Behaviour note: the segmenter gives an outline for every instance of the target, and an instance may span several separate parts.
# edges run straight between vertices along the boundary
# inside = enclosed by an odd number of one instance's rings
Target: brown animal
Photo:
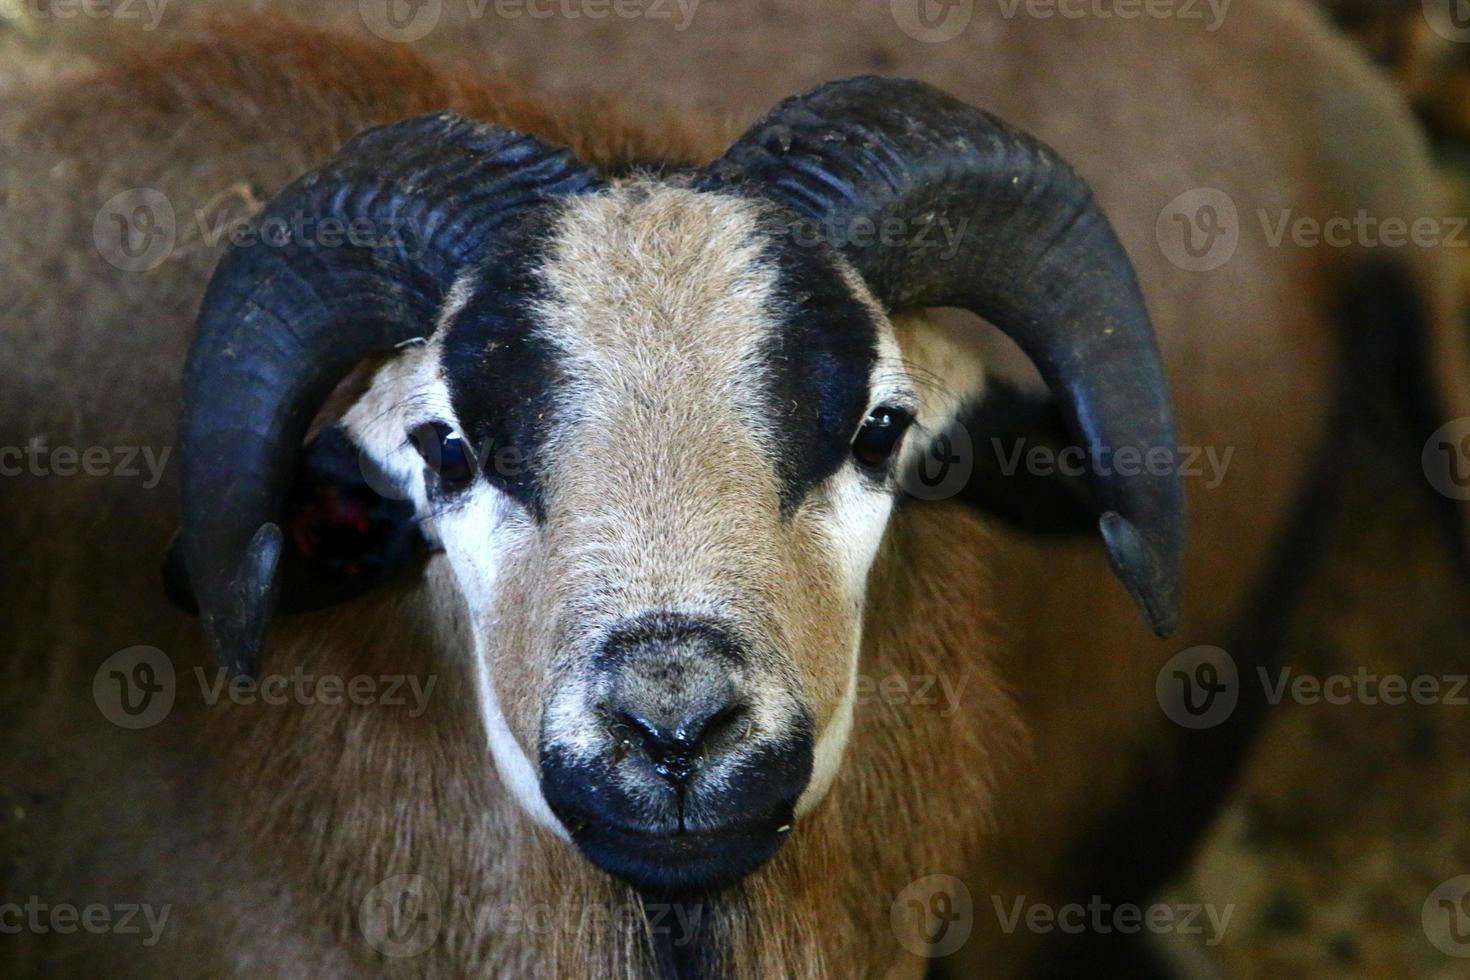
[[[1090,534],[1058,533],[1077,508],[1069,486],[976,478],[966,493],[988,509],[913,501],[893,512],[866,577],[859,672],[880,694],[856,699],[845,751],[775,857],[717,896],[644,896],[586,862],[515,784],[515,765],[486,748],[486,688],[473,649],[484,628],[460,596],[471,574],[442,558],[347,605],[277,621],[261,673],[312,676],[287,704],[220,693],[202,631],[166,603],[153,573],[177,521],[173,499],[136,480],[29,475],[0,482],[0,507],[19,518],[4,567],[7,737],[7,901],[168,907],[155,945],[120,930],[76,935],[35,927],[4,939],[28,972],[442,975],[923,975],[924,936],[941,939],[955,878],[967,884],[976,932],[947,965],[1001,976],[1077,955],[1094,967],[1129,960],[1132,947],[1097,934],[1064,951],[1042,934],[1004,931],[996,907],[1090,897],[1141,902],[1176,869],[1229,783],[1257,713],[1247,693],[1229,725],[1182,732],[1160,712],[1154,681],[1171,653],[1202,642],[1229,646],[1242,673],[1266,658],[1303,551],[1301,515],[1317,511],[1338,400],[1388,380],[1362,366],[1376,342],[1438,391],[1440,417],[1467,413],[1451,296],[1438,252],[1272,244],[1256,212],[1322,219],[1367,211],[1406,220],[1438,214],[1419,141],[1384,86],[1304,8],[1238,2],[1217,33],[1186,23],[979,19],[963,43],[905,49],[896,64],[1050,141],[1089,182],[1138,270],[1174,392],[1182,445],[1234,451],[1221,482],[1185,478],[1191,525],[1181,632],[1167,644],[1151,637]],[[44,94],[5,146],[5,446],[173,446],[187,333],[221,249],[208,233],[222,215],[255,210],[366,127],[445,110],[533,135],[599,170],[703,164],[723,153],[742,127],[530,96],[530,89],[440,70],[398,47],[254,21],[120,61],[90,81]],[[660,190],[654,175],[569,218],[554,271],[567,336],[614,383],[647,351],[648,388],[680,364],[666,394],[699,421],[671,443],[720,461],[660,463],[681,479],[608,490],[590,474],[616,472],[658,417],[599,401],[592,417],[622,425],[559,449],[587,468],[561,471],[556,504],[613,530],[591,550],[631,557],[617,573],[657,594],[681,577],[745,587],[788,635],[818,732],[839,712],[855,619],[836,614],[851,587],[817,527],[786,548],[754,489],[770,479],[710,389],[738,393],[761,284],[742,282],[740,214],[716,213],[695,193]],[[1003,351],[974,351],[972,324],[955,317],[894,317],[893,336],[922,423],[931,428],[990,371],[992,393],[968,421],[978,457],[1017,424],[986,406],[1030,409]],[[548,649],[552,588],[573,595],[593,564],[576,537],[515,569],[497,627],[519,639],[491,667],[507,733],[533,752],[550,664],[515,653]],[[177,239],[165,262],[141,274],[104,263],[93,220],[116,192],[155,187],[172,203]],[[165,720],[140,732],[116,728],[96,710],[108,656],[137,643],[167,651],[179,699]],[[741,548],[692,565],[672,538],[630,549],[615,536],[641,504],[667,514],[672,492],[725,471],[741,478],[703,491],[730,508],[681,522]],[[1205,186],[1221,189],[1239,209],[1239,244],[1220,268],[1191,272],[1166,237],[1169,202]],[[360,443],[397,410],[425,355],[413,347],[349,381],[319,423],[343,420]],[[763,82],[770,97],[863,69],[860,36],[903,50],[885,9],[853,14],[853,40]],[[319,679],[409,676],[428,708],[329,697]],[[648,297],[669,282],[728,333],[681,336]],[[528,76],[582,46],[514,24]],[[724,34],[688,41],[686,74],[712,102],[722,81],[699,70]],[[672,65],[654,38],[626,31],[614,64]],[[821,13],[791,10],[782,44],[826,30]],[[947,680],[957,702],[925,703],[923,679]],[[1329,91],[1342,123],[1315,115]],[[1140,91],[1139,78],[1168,79],[1164,92]],[[386,424],[376,456],[393,466]]]

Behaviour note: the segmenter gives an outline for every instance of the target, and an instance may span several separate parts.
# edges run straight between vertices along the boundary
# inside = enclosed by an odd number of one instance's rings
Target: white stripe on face
[[[817,728],[814,772],[800,803],[804,811],[821,799],[836,776],[851,729],[866,580],[892,509],[892,493],[844,462],[810,489],[795,515],[783,511],[779,468],[787,406],[772,404],[772,337],[792,303],[755,202],[637,183],[563,204],[537,267],[542,293],[526,309],[536,335],[555,356],[554,384],[523,403],[545,417],[545,445],[536,448],[547,502],[542,523],[508,494],[483,481],[434,515],[411,454],[394,434],[432,418],[463,431],[445,380],[445,324],[476,309],[472,283],[456,284],[453,311],[426,349],[403,354],[405,367],[380,373],[388,390],[369,394],[356,431],[391,472],[407,474],[430,527],[443,541],[469,612],[477,647],[476,679],[488,741],[501,776],[534,820],[560,830],[540,791],[533,755],[537,730],[577,758],[594,758],[605,740],[585,683],[598,643],[612,625],[651,611],[674,611],[728,621],[753,648],[742,676],[758,744],[779,743],[807,715]],[[890,326],[851,271],[840,272],[867,329],[877,329],[875,367],[859,375],[850,397],[860,416],[872,405],[915,402]],[[850,432],[837,432],[835,449],[841,461]],[[391,422],[383,408],[396,398],[402,407]]]

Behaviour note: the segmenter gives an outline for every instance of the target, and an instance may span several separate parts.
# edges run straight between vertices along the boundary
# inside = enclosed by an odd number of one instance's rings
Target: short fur
[[[1032,959],[1040,936],[1002,934],[989,914],[991,896],[1061,900],[1095,886],[1067,856],[1105,825],[1174,734],[1154,703],[1154,674],[1172,651],[1228,635],[1323,448],[1338,375],[1334,296],[1363,263],[1361,251],[1276,249],[1245,233],[1233,262],[1210,276],[1175,269],[1154,245],[1154,218],[1171,198],[1196,186],[1222,185],[1251,222],[1257,205],[1315,214],[1437,215],[1427,161],[1398,99],[1301,4],[1238,0],[1219,34],[1191,33],[1186,24],[1020,22],[979,13],[963,43],[913,45],[891,28],[886,2],[850,11],[791,9],[764,35],[727,9],[685,45],[627,26],[605,59],[578,23],[508,27],[493,40],[535,75],[556,59],[579,59],[582,85],[612,87],[606,74],[620,64],[633,93],[683,84],[743,118],[812,81],[880,65],[928,79],[1047,138],[1090,179],[1139,268],[1174,384],[1185,444],[1236,448],[1226,484],[1189,487],[1193,532],[1184,633],[1169,644],[1151,639],[1091,540],[1037,540],[949,504],[906,507],[894,516],[869,584],[861,672],[871,678],[939,676],[969,680],[958,714],[884,698],[858,707],[845,761],[828,793],[773,862],[705,912],[702,929],[730,976],[923,976],[927,962],[904,949],[907,917],[889,918],[895,894],[928,873],[961,875],[975,900],[977,932],[961,955],[989,976],[1014,974]],[[170,928],[155,948],[127,936],[6,936],[24,975],[353,975],[638,976],[649,970],[641,902],[525,817],[488,765],[466,657],[468,627],[439,558],[420,582],[278,625],[267,663],[319,674],[437,676],[437,693],[422,717],[378,706],[202,706],[192,669],[210,670],[196,626],[164,601],[154,575],[174,520],[174,500],[124,480],[0,480],[0,510],[12,519],[0,573],[4,734],[0,784],[16,799],[4,829],[4,897],[172,904]],[[187,329],[218,250],[200,239],[194,214],[253,208],[366,125],[445,108],[537,133],[596,164],[713,158],[735,129],[533,99],[525,89],[437,69],[399,47],[258,21],[213,29],[44,95],[4,145],[0,273],[6,328],[0,335],[0,444],[171,445]],[[112,651],[137,642],[164,648],[179,669],[180,706],[159,727],[134,733],[109,726],[91,704],[92,673]],[[180,217],[176,255],[149,274],[124,274],[100,261],[91,243],[93,214],[114,192],[139,185],[164,189]],[[422,875],[445,903],[434,944],[414,958],[383,957],[363,940],[359,910],[386,878]],[[1419,249],[1400,256],[1430,313],[1429,356],[1444,418],[1470,414],[1448,280],[1438,254]],[[974,364],[917,320],[898,321],[901,344],[950,392],[975,385]],[[726,79],[700,69],[732,35],[763,70],[737,105]]]

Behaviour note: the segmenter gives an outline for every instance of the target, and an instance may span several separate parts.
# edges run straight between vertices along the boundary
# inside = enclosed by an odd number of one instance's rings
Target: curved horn
[[[863,77],[831,83],[778,104],[706,171],[699,184],[706,189],[746,187],[792,209],[852,262],[877,297],[891,312],[918,306],[952,306],[982,315],[1010,336],[1036,364],[1082,445],[1116,451],[1123,447],[1176,449],[1171,408],[1163,371],[1140,288],[1124,250],[1081,179],[1046,144],[919,81]],[[1181,487],[1171,464],[1170,474],[1094,475],[1101,529],[1113,568],[1160,636],[1177,626],[1184,523]],[[961,236],[957,253],[939,255],[912,237],[941,218]]]
[[[220,661],[236,673],[254,671],[272,610],[274,578],[282,544],[277,518],[306,429],[332,388],[362,359],[432,333],[438,313],[458,273],[486,254],[510,225],[550,197],[595,190],[599,179],[568,153],[518,133],[443,113],[395,123],[357,135],[321,168],[290,184],[256,220],[254,240],[237,242],[220,261],[205,294],[187,364],[181,430],[183,554],[206,631]]]

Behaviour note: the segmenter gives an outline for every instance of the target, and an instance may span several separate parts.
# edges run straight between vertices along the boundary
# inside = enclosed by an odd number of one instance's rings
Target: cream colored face
[[[934,385],[916,386],[894,328],[854,273],[830,252],[792,245],[763,204],[660,184],[632,183],[562,204],[513,259],[460,277],[431,340],[388,364],[344,420],[355,440],[408,489],[451,563],[471,627],[484,719],[495,764],[529,815],[561,834],[578,829],[542,792],[548,758],[627,800],[615,819],[696,832],[738,818],[751,761],[782,759],[804,738],[811,768],[792,784],[798,814],[820,800],[838,769],[851,725],[866,583],[896,496],[894,472],[906,416],[929,428],[952,409]],[[676,705],[700,685],[715,685],[737,702],[739,732],[701,760],[672,817],[659,797],[662,784],[645,771],[622,771],[626,739],[609,720],[608,698]],[[429,432],[468,448],[474,475],[445,481],[404,436]],[[609,666],[608,646],[633,624],[653,622],[656,637],[638,639],[634,666]],[[885,463],[852,448],[871,449],[874,417],[891,422],[896,451]],[[664,636],[669,622],[697,624],[697,642]]]

